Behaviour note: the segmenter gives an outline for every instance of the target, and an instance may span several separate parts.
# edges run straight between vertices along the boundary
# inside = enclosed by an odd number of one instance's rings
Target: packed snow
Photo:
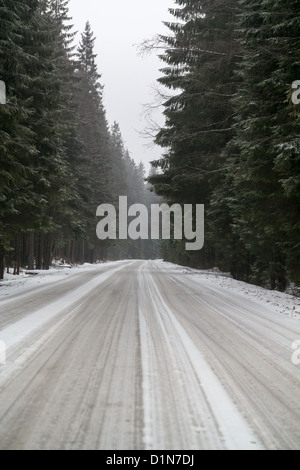
[[[274,291],[233,279],[228,273],[222,273],[218,269],[208,270],[199,270],[181,266],[159,260],[157,262],[177,272],[191,277],[196,281],[210,285],[223,288],[228,291],[232,291],[261,304],[271,307],[277,312],[283,315],[298,319],[300,320],[300,297],[287,293]],[[12,269],[9,275],[6,271],[4,280],[0,282],[0,299],[6,296],[18,295],[39,286],[45,286],[58,281],[62,281],[68,277],[72,276],[81,272],[95,270],[99,269],[99,265],[109,266],[112,262],[106,262],[92,265],[87,263],[73,266],[65,263],[57,263],[51,267],[49,271],[38,271],[28,272],[28,270],[22,270],[19,276],[12,275]]]
[[[275,311],[283,315],[298,319],[300,320],[300,297],[288,293],[280,292],[276,290],[271,290],[244,282],[233,279],[229,273],[223,273],[216,268],[212,270],[199,270],[181,266],[170,263],[163,262],[164,266],[174,270],[178,273],[184,274],[191,277],[194,281],[198,281],[205,284],[223,288],[230,292],[232,291],[256,302],[271,307]]]
[[[0,444],[5,449],[158,449],[296,449],[300,441],[299,400],[300,370],[298,366],[300,329],[298,309],[299,299],[288,294],[270,291],[236,281],[216,270],[200,271],[160,261],[137,261],[132,260],[73,267],[64,265],[53,267],[49,272],[23,273],[17,277],[7,275],[0,288],[1,323],[0,342]]]
[[[48,271],[42,270],[36,270],[32,271],[24,269],[21,270],[19,275],[13,275],[13,269],[11,269],[9,274],[5,269],[4,280],[0,281],[0,300],[4,297],[22,294],[37,287],[46,286],[59,281],[63,281],[70,277],[85,271],[98,270],[100,265],[108,266],[114,263],[109,262],[94,264],[86,263],[82,265],[72,265],[65,263],[58,263],[53,264]]]

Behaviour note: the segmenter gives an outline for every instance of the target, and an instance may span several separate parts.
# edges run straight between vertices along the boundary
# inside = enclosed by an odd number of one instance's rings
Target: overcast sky
[[[155,100],[152,88],[158,78],[162,75],[159,71],[164,65],[155,54],[139,57],[137,50],[137,45],[159,33],[168,34],[168,30],[162,23],[171,19],[168,9],[174,7],[174,0],[70,0],[70,12],[76,30],[82,32],[85,26],[86,21],[89,20],[96,37],[95,51],[98,55],[97,60],[99,71],[102,75],[102,83],[104,87],[104,103],[107,113],[107,117],[110,124],[116,121],[120,124],[121,129],[126,146],[135,160],[144,162],[148,171],[150,167],[147,163],[161,156],[163,150],[159,147],[149,148],[150,141],[138,135],[147,125],[143,115],[144,105]],[[156,113],[155,118],[159,120],[160,124],[164,122],[161,113]]]

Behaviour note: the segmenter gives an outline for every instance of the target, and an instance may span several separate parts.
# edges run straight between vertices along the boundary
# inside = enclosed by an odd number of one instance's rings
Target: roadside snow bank
[[[208,285],[217,286],[227,290],[231,290],[263,305],[271,306],[276,312],[289,317],[295,318],[300,320],[300,299],[293,295],[277,291],[273,291],[244,282],[235,280],[227,273],[222,273],[216,269],[212,270],[199,270],[164,262],[160,260],[156,263],[162,263],[175,271],[176,273],[191,276],[195,280]]]
[[[99,274],[94,279],[65,295],[63,299],[54,300],[42,308],[32,313],[26,317],[1,330],[1,341],[3,341],[7,349],[22,341],[31,334],[71,307],[74,308],[84,296],[85,297],[100,285],[119,271],[124,268],[124,263],[113,263],[115,267],[107,271],[102,271],[98,269]]]
[[[101,265],[109,266],[114,263],[112,262],[108,262],[104,263],[78,265],[74,266],[68,265],[59,265],[51,268],[47,271],[37,270],[33,271],[27,270],[21,270],[20,275],[13,275],[13,270],[11,269],[9,275],[5,270],[4,280],[0,281],[0,299],[3,299],[4,297],[18,295],[24,293],[37,287],[49,285],[54,282],[61,281],[72,276],[80,273],[86,271],[98,270]]]

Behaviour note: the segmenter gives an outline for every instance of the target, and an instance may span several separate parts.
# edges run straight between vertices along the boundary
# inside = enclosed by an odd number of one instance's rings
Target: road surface
[[[300,444],[300,367],[292,363],[291,343],[300,338],[300,322],[271,312],[252,302],[247,303],[238,295],[220,288],[208,287],[155,261],[125,261],[102,266],[98,269],[76,275],[65,281],[38,288],[21,295],[0,300],[0,338],[7,346],[6,364],[0,365],[0,449],[34,449],[173,450],[218,449],[298,449]]]

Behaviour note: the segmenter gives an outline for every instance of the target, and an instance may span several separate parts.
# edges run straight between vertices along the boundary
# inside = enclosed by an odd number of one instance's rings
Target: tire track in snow
[[[188,386],[184,387],[187,395],[181,403],[182,416],[177,418],[178,426],[183,426],[189,435],[190,448],[251,449],[262,449],[263,447],[258,438],[240,413],[228,394],[204,359],[194,343],[163,298],[158,287],[149,271],[142,266],[139,273],[140,290],[144,290],[144,294],[140,300],[140,326],[142,350],[144,406],[144,441],[146,448],[154,448],[168,443],[160,441],[164,434],[160,427],[157,417],[162,411],[163,404],[156,401],[159,396],[158,390],[162,385],[154,382],[160,379],[154,373],[153,352],[155,348],[151,334],[151,315],[154,316],[160,331],[164,339],[166,348],[170,355],[169,360],[177,361],[177,367],[184,375],[181,379]],[[187,399],[193,404],[193,420],[188,411],[189,405]],[[151,309],[145,295],[147,291],[147,299],[151,298]],[[195,422],[200,424],[198,430]],[[209,420],[208,413],[211,415]]]
[[[8,351],[13,346],[20,342],[33,332],[63,312],[79,302],[84,297],[90,293],[102,283],[104,282],[121,270],[130,265],[128,264],[120,266],[107,272],[102,273],[86,285],[86,284],[64,296],[64,298],[50,303],[45,307],[36,311],[33,313],[0,331],[0,338],[5,344]]]
[[[140,401],[141,391],[140,355],[137,343],[138,331],[137,288],[136,270],[130,262],[114,276],[109,278],[91,293],[83,297],[78,304],[72,305],[72,311],[54,332],[49,335],[45,332],[37,349],[31,350],[31,357],[0,387],[0,448],[9,449],[43,450],[50,449],[88,449],[93,450],[126,449],[141,448],[142,415]],[[20,343],[17,352],[27,349],[25,343]],[[36,338],[36,331],[29,339]]]
[[[158,281],[163,276],[165,280],[163,297],[202,353],[210,366],[259,437],[266,449],[299,449],[300,428],[299,423],[300,410],[299,403],[300,370],[291,363],[291,345],[293,338],[299,337],[299,322],[293,319],[284,317],[270,309],[254,302],[247,303],[244,298],[230,290],[207,288],[206,284],[181,275],[177,275],[156,264],[154,277]],[[184,302],[180,302],[177,309],[177,293]],[[184,298],[180,293],[184,292]]]

